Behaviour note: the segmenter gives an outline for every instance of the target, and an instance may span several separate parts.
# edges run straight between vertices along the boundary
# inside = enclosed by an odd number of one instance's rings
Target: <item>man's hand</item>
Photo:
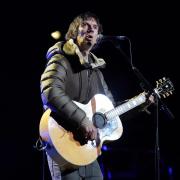
[[[80,129],[79,129],[86,140],[95,140],[97,139],[97,135],[98,131],[97,129],[93,124],[88,118],[85,118],[82,122],[80,126]]]
[[[144,111],[148,114],[150,115],[152,113],[147,109],[150,105],[155,103],[155,97],[153,95],[147,96],[148,95],[146,92],[145,94],[147,97],[146,104],[143,108],[143,112]]]
[[[150,104],[155,103],[155,99],[153,95],[150,95],[148,99],[148,100]]]

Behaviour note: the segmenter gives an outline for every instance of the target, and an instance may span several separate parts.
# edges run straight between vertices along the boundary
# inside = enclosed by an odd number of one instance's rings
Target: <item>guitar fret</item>
[[[133,105],[135,105],[136,107],[137,103],[135,100],[134,100],[132,101]]]
[[[142,94],[141,94],[138,96],[131,99],[127,102],[117,107],[116,108],[109,111],[105,113],[107,118],[107,119],[111,119],[117,116],[121,115],[130,110],[136,107],[145,102],[146,98],[143,92]]]
[[[123,111],[123,107],[119,107],[118,109],[117,107],[117,115],[121,114]]]
[[[127,103],[128,108],[130,109],[131,107],[130,103],[131,102]]]

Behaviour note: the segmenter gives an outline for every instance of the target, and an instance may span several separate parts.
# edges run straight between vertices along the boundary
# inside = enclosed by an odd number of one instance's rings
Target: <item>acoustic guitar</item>
[[[122,123],[119,116],[140,105],[146,102],[147,98],[145,92],[144,92],[130,99],[126,102],[116,107],[114,107],[111,101],[106,96],[101,94],[97,94],[86,104],[82,104],[78,102],[73,101],[80,108],[84,110],[88,118],[94,122],[98,120],[103,120],[98,129],[99,138],[100,142],[98,144],[95,140],[93,141],[87,141],[87,144],[81,145],[78,141],[74,139],[72,132],[68,131],[59,124],[51,116],[51,110],[47,109],[43,114],[41,118],[39,128],[40,136],[45,146],[46,151],[59,165],[63,167],[67,164],[71,164],[76,166],[80,166],[87,165],[96,160],[99,155],[101,155],[101,150],[102,146],[105,141],[113,141],[118,139],[122,136],[123,130]],[[154,92],[159,98],[163,97],[167,97],[172,94],[173,89],[174,90],[172,82],[167,78],[163,78],[158,81],[155,89],[154,88]]]

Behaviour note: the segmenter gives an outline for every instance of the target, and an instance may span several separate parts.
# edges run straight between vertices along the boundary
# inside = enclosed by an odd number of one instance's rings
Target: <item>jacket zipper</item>
[[[82,85],[82,75],[80,71],[79,76],[79,101],[81,97]]]
[[[89,89],[90,83],[90,70],[88,68],[87,72],[87,76],[88,84],[87,88],[86,101],[88,98],[89,93],[90,87]]]

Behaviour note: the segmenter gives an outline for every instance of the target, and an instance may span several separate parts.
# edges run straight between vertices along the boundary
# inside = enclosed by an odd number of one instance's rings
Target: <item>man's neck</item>
[[[88,59],[89,51],[85,51],[81,52],[83,56],[85,62],[88,63],[89,62]]]

